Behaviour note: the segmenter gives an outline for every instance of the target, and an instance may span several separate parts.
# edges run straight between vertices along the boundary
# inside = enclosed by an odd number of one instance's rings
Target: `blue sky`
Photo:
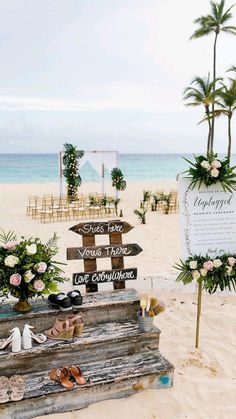
[[[196,126],[202,115],[201,110],[186,109],[182,102],[182,92],[195,75],[206,76],[212,65],[212,36],[202,40],[188,41],[195,28],[193,22],[195,18],[210,11],[208,0],[11,0],[0,0],[0,152],[58,152],[65,141],[70,141],[80,148],[88,150],[117,149],[122,152],[200,152],[205,150],[206,136],[206,126]],[[222,34],[219,39],[218,73],[222,74],[233,63],[236,37]],[[217,151],[225,152],[227,144],[226,120],[217,121],[216,144]],[[236,7],[232,23],[236,25]],[[228,0],[227,7],[233,3]]]

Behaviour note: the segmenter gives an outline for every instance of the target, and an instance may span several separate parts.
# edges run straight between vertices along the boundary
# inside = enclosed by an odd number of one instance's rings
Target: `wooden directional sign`
[[[135,243],[130,244],[112,245],[91,246],[87,247],[83,247],[67,248],[67,260],[84,259],[104,258],[108,257],[113,258],[128,256],[134,256],[139,254],[142,250],[140,246]]]
[[[122,244],[122,235],[133,229],[133,226],[126,222],[118,220],[112,220],[107,222],[93,222],[91,221],[80,223],[70,228],[70,230],[82,236],[82,247],[67,248],[67,260],[72,260],[83,259],[85,272],[73,274],[73,285],[80,285],[85,284],[87,292],[98,292],[98,283],[109,282],[113,282],[113,289],[121,289],[125,288],[125,281],[137,279],[137,268],[124,269],[124,257],[138,255],[142,250],[140,246],[134,243],[128,244]],[[107,258],[111,258],[111,264],[112,270],[97,271],[97,258]],[[95,239],[96,235],[109,235],[109,244],[105,245],[96,246]]]
[[[92,222],[80,223],[70,228],[70,230],[74,232],[83,236],[90,235],[97,235],[112,234],[116,233],[119,234],[123,234],[127,233],[134,228],[133,227],[133,226],[126,222],[124,222],[117,220],[118,221],[114,220],[113,221],[105,222]]]
[[[99,271],[75,273],[73,275],[73,285],[83,285],[110,282],[120,281],[133,280],[137,279],[137,268],[131,268],[127,269],[119,269]]]

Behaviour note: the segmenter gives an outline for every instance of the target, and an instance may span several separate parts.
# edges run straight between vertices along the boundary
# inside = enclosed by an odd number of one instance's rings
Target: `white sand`
[[[184,289],[174,283],[175,271],[172,267],[179,258],[179,230],[178,215],[165,215],[153,212],[148,212],[146,225],[140,225],[132,210],[139,207],[139,201],[142,196],[142,190],[156,190],[164,186],[167,191],[176,186],[174,181],[129,183],[126,191],[121,194],[124,219],[134,225],[134,229],[123,237],[126,242],[136,242],[143,248],[143,252],[135,258],[125,258],[125,267],[138,266],[140,279],[134,283],[130,282],[126,284],[138,288],[150,288],[151,280],[143,281],[143,277],[152,277],[159,296],[166,302],[167,311],[155,320],[162,331],[160,345],[161,352],[176,366],[174,387],[170,389],[145,391],[126,399],[101,402],[77,412],[48,416],[48,418],[113,419],[184,419],[231,419],[235,418],[236,401],[236,298],[234,293],[228,296],[218,295],[211,296],[204,294],[203,301],[203,312],[201,322],[201,346],[199,351],[194,351],[194,342],[196,311],[196,297],[191,289]],[[81,238],[67,229],[77,222],[66,222],[43,224],[26,216],[27,195],[50,193],[58,194],[58,184],[52,184],[0,185],[0,226],[5,230],[14,229],[18,235],[37,236],[45,241],[55,230],[60,238],[59,242],[60,250],[58,260],[65,261],[66,247],[81,245]],[[65,269],[68,276],[83,269],[82,261],[70,261]],[[100,191],[100,185],[84,184],[82,188],[83,192]],[[100,260],[97,268],[109,268],[109,261]],[[104,243],[104,237],[98,237],[96,243]],[[71,286],[67,283],[65,289]]]

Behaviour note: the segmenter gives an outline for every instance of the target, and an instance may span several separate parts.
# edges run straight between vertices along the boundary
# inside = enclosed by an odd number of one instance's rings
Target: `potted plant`
[[[163,301],[159,300],[155,297],[147,294],[144,294],[140,296],[140,306],[138,314],[138,318],[139,326],[141,332],[148,332],[152,329],[154,317],[158,315],[165,310],[165,305]]]
[[[62,263],[52,260],[58,251],[57,244],[57,239],[56,233],[45,245],[37,238],[27,238],[21,237],[20,241],[17,240],[16,236],[13,232],[5,233],[3,230],[0,235],[0,297],[8,297],[11,295],[19,299],[15,305],[13,310],[24,313],[33,309],[27,299],[59,291],[56,284],[64,281],[63,271],[58,265]]]

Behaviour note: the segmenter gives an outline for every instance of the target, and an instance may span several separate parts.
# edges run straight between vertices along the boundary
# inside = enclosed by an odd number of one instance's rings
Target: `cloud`
[[[168,111],[179,110],[183,108],[181,101],[181,92],[170,87],[166,86],[155,86],[147,84],[115,83],[109,83],[102,85],[92,87],[94,88],[80,89],[77,96],[84,98],[80,100],[70,99],[46,97],[17,96],[9,95],[0,95],[0,110],[5,111],[28,111],[61,112],[85,112],[108,111],[116,110],[121,111],[135,111],[152,112],[170,110]]]

